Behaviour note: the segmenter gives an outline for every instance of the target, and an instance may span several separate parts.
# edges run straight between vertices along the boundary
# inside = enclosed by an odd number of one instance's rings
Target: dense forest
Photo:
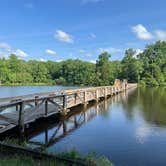
[[[12,54],[8,59],[2,58],[0,60],[0,80],[1,84],[23,84],[40,83],[44,83],[70,85],[95,86],[104,85],[108,85],[112,84],[116,78],[121,79],[125,78],[130,82],[138,82],[143,85],[154,86],[159,86],[166,85],[166,41],[159,41],[154,44],[147,45],[143,51],[143,52],[137,55],[135,50],[130,48],[125,51],[124,58],[120,61],[111,61],[111,56],[109,53],[105,52],[99,55],[98,59],[95,64],[79,60],[73,60],[71,59],[60,62],[55,62],[51,61],[43,62],[33,60],[27,61],[18,59],[16,55]]]

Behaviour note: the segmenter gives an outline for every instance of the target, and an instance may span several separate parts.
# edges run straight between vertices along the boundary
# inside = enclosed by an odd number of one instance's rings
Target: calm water
[[[41,127],[36,126],[37,130],[26,136],[28,140],[34,148],[43,149],[39,146],[39,142],[47,147],[46,150],[50,152],[77,149],[83,156],[89,152],[96,152],[97,155],[104,155],[110,158],[111,161],[117,166],[166,166],[166,88],[141,88],[118,95],[105,101],[102,101],[98,104],[90,104],[86,110],[80,107],[75,108],[76,113],[68,117],[67,119],[57,122],[53,119],[48,122],[37,124]]]
[[[36,93],[49,92],[58,90],[73,89],[77,88],[79,87],[67,86],[0,86],[0,98],[11,97],[15,96],[24,95]]]

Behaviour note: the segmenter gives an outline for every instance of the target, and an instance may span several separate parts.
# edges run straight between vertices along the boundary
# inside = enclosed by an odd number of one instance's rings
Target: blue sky
[[[166,0],[141,0],[137,1],[129,0],[54,0],[0,0],[0,57],[7,56],[11,53],[16,53],[19,57],[26,60],[33,59],[44,61],[47,60],[59,61],[71,58],[77,58],[88,61],[94,62],[100,53],[104,51],[110,52],[112,56],[112,60],[122,59],[124,54],[124,50],[130,47],[136,49],[139,53],[147,43],[151,43],[157,40],[166,40],[166,9],[165,11],[166,4]]]

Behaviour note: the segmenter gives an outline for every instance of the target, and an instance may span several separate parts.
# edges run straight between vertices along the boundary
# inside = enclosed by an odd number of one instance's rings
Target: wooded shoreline
[[[0,85],[54,85],[87,86],[104,86],[113,84],[115,79],[120,79],[124,78],[133,83],[138,83],[144,86],[161,86],[166,85],[166,56],[165,52],[166,48],[166,41],[159,41],[154,44],[148,45],[145,48],[142,52],[138,54],[134,49],[126,49],[124,57],[122,60],[111,61],[111,56],[108,52],[104,52],[99,55],[98,59],[95,64],[77,59],[74,60],[70,59],[59,62],[50,61],[44,62],[33,60],[26,61],[24,60],[18,59],[17,55],[12,54],[8,59],[2,58],[0,60]]]

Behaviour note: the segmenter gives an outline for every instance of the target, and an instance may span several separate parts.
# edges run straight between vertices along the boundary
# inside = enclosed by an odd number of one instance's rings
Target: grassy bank
[[[16,156],[14,157],[7,158],[1,159],[0,160],[0,166],[68,166],[67,164],[60,162],[56,161],[44,160],[35,160],[29,157],[23,156],[25,157],[21,156]]]
[[[9,156],[1,156],[0,154],[0,166],[11,166],[9,165],[16,166],[77,166],[77,164],[70,164],[66,162],[49,159],[50,160],[43,159],[41,160],[37,159],[33,159],[33,158],[21,155]],[[77,156],[73,156],[73,152],[71,153],[66,154],[67,157],[74,160],[75,159],[86,162],[87,164],[87,166],[90,164],[87,163],[91,163],[90,165],[99,166],[113,166],[113,165],[107,158],[103,157],[102,157],[98,159],[94,159],[91,155],[84,157]]]
[[[40,151],[41,152],[26,147],[27,143],[26,142],[22,142],[19,146],[17,140],[13,139],[7,139],[3,141],[2,141],[0,145],[0,166],[12,165],[25,166],[28,162],[30,166],[37,165],[43,165],[53,166],[51,165],[57,166],[55,165],[61,166],[78,165],[103,166],[113,166],[109,159],[104,156],[98,157],[95,152],[88,153],[87,155],[82,156],[78,151],[74,149],[70,151],[61,152],[61,153],[55,151],[53,152],[48,152],[47,149]]]

